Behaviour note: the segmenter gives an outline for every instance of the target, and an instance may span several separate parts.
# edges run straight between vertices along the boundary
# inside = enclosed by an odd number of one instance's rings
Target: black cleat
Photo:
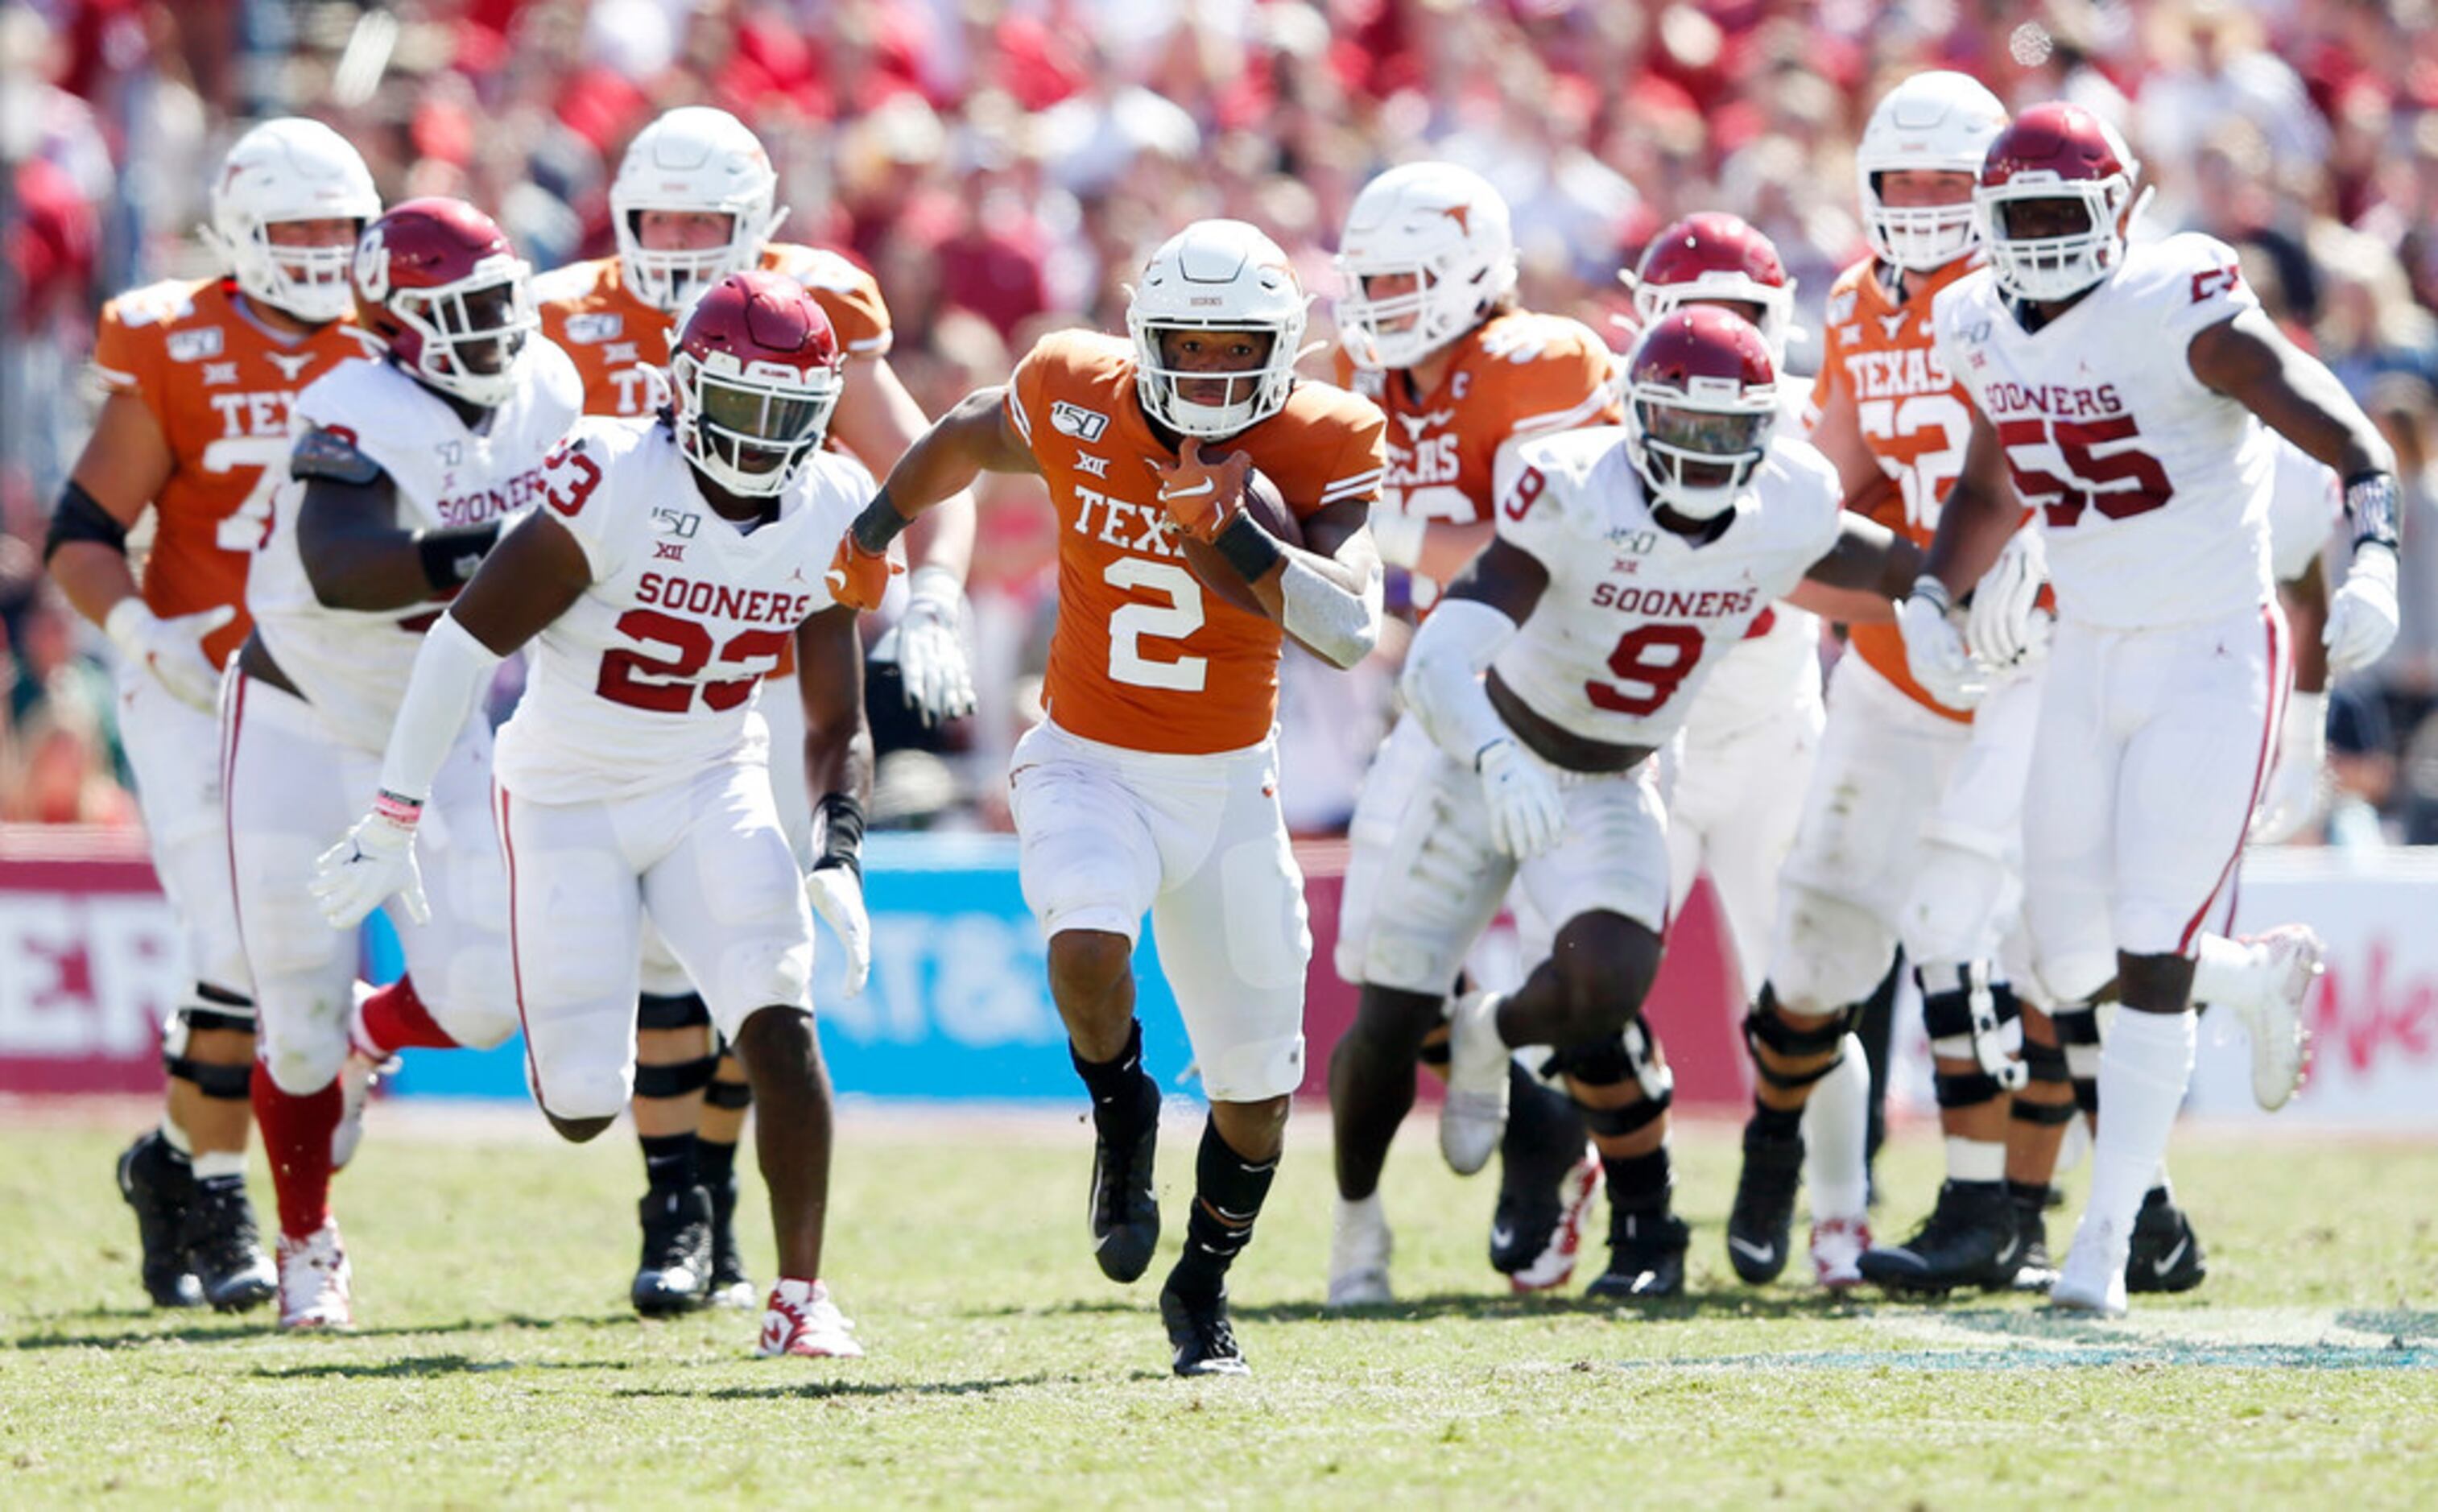
[[[277,1274],[263,1247],[246,1189],[240,1181],[198,1182],[179,1233],[186,1262],[197,1279],[203,1299],[221,1311],[244,1311],[270,1300],[277,1293]]]
[[[1639,1300],[1673,1297],[1683,1293],[1685,1278],[1685,1256],[1689,1243],[1689,1229],[1671,1212],[1619,1212],[1612,1208],[1610,1239],[1611,1259],[1607,1271],[1588,1283],[1586,1296]]]
[[[1178,1377],[1249,1375],[1249,1368],[1232,1332],[1225,1289],[1210,1299],[1192,1298],[1176,1291],[1172,1282],[1159,1292],[1159,1312],[1175,1351],[1173,1369]]]
[[[2199,1286],[2208,1274],[2204,1255],[2186,1215],[2174,1204],[2165,1187],[2154,1187],[2146,1194],[2132,1229],[2127,1270],[2128,1292],[2182,1292]]]
[[[2046,1244],[2045,1212],[2056,1188],[2050,1187],[2040,1199],[2032,1200],[2010,1194],[2018,1234],[2022,1243],[2013,1287],[2018,1292],[2045,1293],[2056,1281],[2057,1270]]]
[[[115,1180],[124,1200],[133,1211],[138,1224],[142,1280],[154,1307],[183,1308],[202,1305],[204,1296],[199,1281],[188,1270],[179,1234],[194,1191],[191,1166],[171,1149],[157,1127],[137,1137],[118,1157]]]
[[[1104,1134],[1096,1134],[1088,1221],[1097,1264],[1109,1280],[1131,1284],[1145,1273],[1157,1250],[1161,1225],[1154,1182],[1158,1116],[1153,1112],[1127,1151],[1115,1150]]]
[[[1994,1291],[2011,1289],[2020,1269],[2023,1246],[2016,1210],[2002,1184],[1950,1182],[1943,1183],[1933,1211],[1912,1237],[1900,1244],[1865,1250],[1858,1263],[1863,1278],[1894,1293],[1939,1294],[1965,1285]]]
[[[1725,1233],[1732,1267],[1744,1282],[1758,1285],[1775,1280],[1786,1267],[1790,1255],[1793,1209],[1805,1152],[1802,1137],[1769,1138],[1748,1125],[1743,1138],[1743,1161]]]
[[[751,1308],[760,1299],[738,1246],[734,1229],[734,1218],[738,1198],[737,1181],[733,1170],[726,1181],[705,1187],[711,1202],[711,1237],[712,1250],[708,1302],[717,1307]]]
[[[633,1307],[644,1316],[670,1316],[708,1305],[712,1258],[712,1201],[700,1186],[651,1189],[638,1204],[643,1238],[641,1259],[629,1292]]]

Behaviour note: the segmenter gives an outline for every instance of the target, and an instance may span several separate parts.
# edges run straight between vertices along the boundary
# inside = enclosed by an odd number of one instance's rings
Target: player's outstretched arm
[[[1841,517],[1839,536],[1828,551],[1808,570],[1804,580],[1789,597],[1790,602],[1828,618],[1848,624],[1887,623],[1895,618],[1894,605],[1907,596],[1921,570],[1922,553],[1912,542],[1862,515],[1846,512]]]
[[[833,561],[829,580],[834,598],[866,612],[877,607],[890,575],[901,569],[888,558],[890,544],[914,520],[969,487],[981,471],[1038,472],[1038,462],[1007,417],[1003,386],[976,390],[923,432],[897,460],[873,501],[852,524]]]
[[[500,522],[411,531],[398,526],[394,483],[387,473],[340,432],[317,427],[299,440],[289,462],[291,475],[305,485],[296,523],[298,547],[305,572],[319,603],[328,608],[379,611],[406,607],[462,588],[471,577],[500,535]]]
[[[870,928],[862,898],[860,847],[874,764],[873,743],[864,707],[862,675],[863,652],[854,607],[839,604],[809,617],[796,631],[798,687],[805,719],[804,765],[816,817],[815,859],[804,884],[812,909],[829,923],[847,952],[847,993],[851,997],[863,990],[870,965]]]
[[[910,571],[910,600],[897,626],[896,642],[906,700],[928,724],[970,713],[976,702],[963,627],[967,618],[964,595],[977,531],[977,511],[970,490],[960,490],[912,522],[905,534]],[[930,425],[884,356],[857,363],[839,400],[831,432],[874,470],[892,467]]]

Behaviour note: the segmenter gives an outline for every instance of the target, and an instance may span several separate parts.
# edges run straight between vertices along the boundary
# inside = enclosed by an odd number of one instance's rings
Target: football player
[[[1371,529],[1385,563],[1408,572],[1415,605],[1422,609],[1492,534],[1492,483],[1496,451],[1515,437],[1619,419],[1609,352],[1593,332],[1573,320],[1521,311],[1515,298],[1516,258],[1508,206],[1488,182],[1455,165],[1424,162],[1393,168],[1369,182],[1350,209],[1336,262],[1345,289],[1337,302],[1336,381],[1378,404],[1389,417],[1388,469]],[[1391,730],[1368,772],[1351,828],[1355,843],[1343,894],[1337,959],[1340,975],[1363,989],[1355,1020],[1334,1050],[1330,1074],[1337,1192],[1328,1296],[1333,1307],[1387,1302],[1391,1236],[1376,1188],[1392,1136],[1413,1103],[1418,1059],[1445,1064],[1445,996],[1362,983],[1360,946],[1381,862],[1430,744],[1409,716]],[[1571,1276],[1599,1170],[1571,1103],[1517,1067],[1490,1259],[1519,1292],[1557,1288]]]
[[[168,1092],[164,1118],[120,1155],[118,1184],[138,1220],[143,1284],[157,1306],[256,1307],[276,1290],[244,1184],[256,1008],[230,896],[214,713],[222,667],[250,630],[242,607],[247,565],[270,526],[272,492],[285,478],[291,403],[301,389],[340,363],[379,350],[354,325],[347,270],[357,236],[381,209],[368,171],[347,141],[316,121],[286,117],[256,126],[235,144],[213,185],[207,239],[221,264],[215,278],[164,282],[128,292],[103,308],[94,355],[108,396],[48,527],[45,562],[70,602],[106,632],[118,652],[119,727],[135,780],[158,878],[180,922],[193,983],[164,1032]],[[127,552],[127,536],[149,506],[154,529],[139,579]]]
[[[506,863],[513,971],[536,1099],[562,1136],[582,1143],[606,1129],[628,1101],[637,1076],[633,1034],[642,919],[647,911],[752,1078],[761,1110],[757,1146],[779,1241],[778,1276],[763,1315],[762,1354],[851,1357],[863,1353],[821,1276],[833,1111],[809,1002],[813,911],[828,919],[846,946],[848,993],[860,992],[870,960],[858,853],[872,765],[855,610],[832,604],[822,574],[844,528],[873,493],[868,472],[821,445],[847,380],[844,357],[822,305],[791,277],[758,270],[729,274],[694,302],[670,365],[676,404],[654,418],[585,420],[547,465],[542,503],[506,536],[424,640],[389,743],[372,809],[322,861],[317,888],[331,923],[349,926],[392,894],[419,892],[413,837],[451,745],[503,658],[535,642],[534,678],[498,743],[496,813]],[[791,642],[818,802],[821,857],[801,878],[774,806],[756,689]]]
[[[662,114],[633,138],[610,188],[617,254],[540,273],[534,282],[545,334],[566,349],[583,377],[588,414],[643,416],[657,411],[674,328],[691,302],[729,273],[759,268],[793,277],[822,306],[849,364],[827,434],[874,469],[888,466],[928,423],[890,365],[891,316],[872,277],[837,252],[769,240],[788,213],[775,204],[776,176],[762,146],[744,124],[717,108],[686,105]],[[755,1296],[734,1237],[735,1152],[751,1091],[733,1055],[713,1055],[708,1009],[655,940],[648,946],[639,1013],[636,1119],[649,1187],[640,1205],[644,1252],[629,1293],[638,1310],[660,1314],[710,1301],[749,1307]],[[927,518],[909,539],[914,566],[894,636],[906,694],[928,722],[968,713],[974,695],[960,627],[965,621],[963,589],[976,525],[971,499],[961,497]],[[774,786],[785,830],[804,858],[811,829],[798,700],[789,694],[765,700]],[[785,657],[774,677],[790,676]]]
[[[1098,1264],[1112,1280],[1134,1281],[1152,1261],[1160,1225],[1152,1174],[1160,1095],[1142,1065],[1131,956],[1147,909],[1210,1100],[1184,1252],[1160,1291],[1160,1309],[1179,1375],[1242,1374],[1246,1368],[1229,1321],[1225,1276],[1249,1238],[1277,1167],[1291,1094],[1303,1077],[1302,993],[1310,946],[1298,873],[1277,799],[1276,682],[1282,635],[1342,668],[1368,655],[1380,631],[1381,572],[1366,523],[1385,473],[1382,414],[1366,399],[1293,375],[1308,301],[1283,252],[1252,225],[1225,220],[1194,222],[1157,249],[1140,273],[1128,306],[1128,339],[1069,330],[1041,339],[1004,386],[972,394],[907,451],[842,545],[834,571],[839,599],[869,609],[887,587],[889,544],[911,518],[971,483],[980,469],[1042,475],[1060,521],[1059,611],[1045,684],[1046,719],[1016,745],[1010,775],[1023,891],[1048,937],[1049,981],[1094,1108],[1096,1146],[1088,1220]],[[1251,485],[1284,508],[1275,534],[1243,505]]]
[[[2227,886],[2267,777],[2288,686],[2287,629],[2272,599],[2267,521],[2274,454],[2264,421],[2341,475],[2357,548],[2323,630],[2331,674],[2341,677],[2380,655],[2396,632],[2394,462],[2382,437],[2330,373],[2282,338],[2243,282],[2231,248],[2200,234],[2128,246],[2137,166],[2113,131],[2083,108],[2053,103],[2029,109],[1990,144],[1973,196],[1988,264],[1940,296],[1934,316],[1938,353],[1972,398],[1971,431],[1922,577],[1899,615],[1910,667],[1925,687],[1952,698],[1970,695],[1970,650],[1947,607],[1996,557],[2020,521],[2006,484],[2038,513],[2058,607],[2024,806],[2025,917],[2040,982],[2060,1010],[2089,1006],[2113,980],[2121,1007],[2097,1056],[2098,1125],[2087,1208],[2051,1294],[2058,1307],[2112,1316],[2125,1311],[2131,1247],[2195,1056],[2193,1000],[2217,995],[2196,980],[2196,941],[2231,903]]]
[[[493,1046],[518,1028],[503,907],[504,889],[490,809],[490,732],[479,713],[453,730],[424,824],[427,890],[390,910],[408,965],[403,978],[370,994],[355,995],[356,932],[329,926],[311,896],[316,855],[353,820],[361,793],[370,788],[422,635],[478,567],[509,518],[549,491],[544,460],[579,414],[581,393],[573,363],[538,331],[526,267],[490,219],[462,201],[427,197],[396,205],[362,234],[351,268],[361,321],[388,343],[386,358],[335,367],[293,402],[297,438],[246,593],[256,625],[222,693],[221,727],[228,858],[241,934],[260,1005],[262,1070],[252,1094],[277,1192],[280,1327],[350,1327],[350,1263],[328,1204],[334,1136],[347,1109],[341,1075],[350,1057],[377,1064],[405,1046]]]
[[[1626,363],[1626,424],[1527,440],[1502,461],[1496,535],[1419,631],[1408,654],[1403,690],[1433,743],[1433,758],[1402,821],[1364,944],[1367,981],[1441,989],[1511,881],[1556,927],[1552,951],[1513,993],[1468,992],[1451,1015],[1450,1105],[1441,1119],[1442,1145],[1457,1169],[1478,1168],[1500,1135],[1510,1046],[1548,1045],[1600,1148],[1614,1206],[1611,1268],[1595,1286],[1605,1294],[1666,1297],[1682,1290],[1687,1229],[1666,1207],[1668,1151],[1631,1143],[1667,1107],[1668,1071],[1634,1027],[1661,958],[1670,869],[1652,753],[1674,737],[1719,661],[1771,605],[1809,582],[1891,599],[1918,554],[1881,527],[1842,512],[1833,469],[1801,440],[1775,434],[1779,403],[1774,357],[1762,332],[1728,310],[1694,305],[1668,314],[1642,333]],[[1617,1193],[1657,1196],[1621,1204]]]

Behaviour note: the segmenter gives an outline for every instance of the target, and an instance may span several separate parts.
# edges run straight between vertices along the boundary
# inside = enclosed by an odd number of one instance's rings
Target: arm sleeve
[[[1472,768],[1481,750],[1510,734],[1483,688],[1482,673],[1516,633],[1519,626],[1502,611],[1475,600],[1453,598],[1441,601],[1418,630],[1408,649],[1400,686],[1409,706],[1436,744],[1450,756]]]
[[[419,803],[429,796],[438,771],[473,712],[501,659],[445,612],[425,635],[386,747],[380,782],[381,790]]]

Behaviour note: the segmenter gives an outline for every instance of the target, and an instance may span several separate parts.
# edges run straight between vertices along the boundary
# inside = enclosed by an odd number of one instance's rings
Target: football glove
[[[1157,497],[1175,526],[1207,543],[1213,540],[1230,519],[1244,494],[1251,466],[1249,455],[1239,448],[1214,463],[1204,459],[1199,439],[1189,435],[1183,439],[1177,464],[1166,465],[1155,460],[1152,465],[1161,480]]]
[[[966,644],[967,611],[963,592],[952,574],[942,568],[917,569],[910,581],[910,601],[896,628],[896,655],[907,701],[928,726],[972,713],[977,702]]]
[[[2323,639],[2327,650],[2328,673],[2332,680],[2346,677],[2375,662],[2390,647],[2398,630],[2397,567],[2394,550],[2376,541],[2358,545],[2344,582],[2331,599]]]
[[[828,924],[846,951],[846,996],[859,996],[868,979],[871,958],[870,925],[863,899],[860,877],[854,867],[842,864],[820,865],[805,875],[804,886],[810,907]]]
[[[1513,738],[1503,738],[1485,747],[1475,758],[1475,767],[1482,782],[1493,840],[1519,862],[1549,849],[1557,843],[1564,825],[1564,799],[1558,783],[1549,771],[1525,752]]]
[[[202,612],[165,619],[156,616],[140,598],[131,595],[115,606],[104,621],[105,633],[123,657],[149,672],[174,697],[199,711],[211,712],[216,708],[221,674],[202,649],[202,641],[235,619],[237,607],[226,605]]]
[[[1950,708],[1965,709],[1976,704],[1987,687],[1973,664],[1964,635],[1955,627],[1951,615],[1952,602],[1942,584],[1926,573],[1916,581],[1913,593],[1898,606],[1898,622],[1912,676],[1924,690]]]
[[[905,571],[904,565],[885,553],[876,554],[864,551],[851,531],[841,537],[825,576],[825,583],[834,601],[866,613],[876,611],[884,598],[892,576]]]
[[[319,855],[310,889],[325,918],[334,928],[353,928],[392,895],[399,896],[409,917],[416,923],[429,923],[431,915],[414,852],[414,835],[423,805],[384,792],[341,842]]]
[[[1970,656],[1986,670],[2000,671],[2032,664],[2046,649],[2051,617],[2037,606],[2038,595],[2047,576],[2044,545],[2039,526],[2026,525],[2012,536],[1995,563],[1975,588],[1967,616],[1966,642]]]

